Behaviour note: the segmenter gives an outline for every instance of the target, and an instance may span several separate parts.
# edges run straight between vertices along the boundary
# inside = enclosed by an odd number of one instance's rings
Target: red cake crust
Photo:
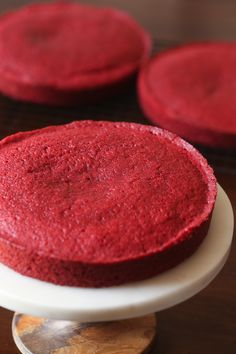
[[[171,268],[191,255],[201,243],[207,232],[216,196],[216,182],[211,169],[204,158],[190,145],[175,135],[154,127],[130,123],[121,123],[81,121],[62,126],[49,127],[29,132],[18,133],[3,139],[0,143],[0,261],[6,265],[25,275],[56,284],[87,287],[97,287],[110,286],[145,279]]]
[[[89,101],[93,101],[124,88],[148,57],[151,49],[151,41],[149,35],[129,16],[124,12],[110,8],[105,8],[83,5],[71,2],[57,2],[46,4],[33,4],[0,17],[0,90],[5,94],[17,99],[41,103],[64,105]]]
[[[208,42],[190,44],[168,50],[158,55],[147,64],[142,71],[139,78],[138,87],[140,102],[144,112],[151,121],[160,126],[173,132],[194,143],[201,144],[215,148],[236,148],[236,92],[235,88],[236,74],[236,44],[230,43]]]

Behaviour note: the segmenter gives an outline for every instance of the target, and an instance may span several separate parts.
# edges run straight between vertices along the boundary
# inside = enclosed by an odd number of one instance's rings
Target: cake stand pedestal
[[[154,315],[146,315],[168,308],[188,299],[200,291],[209,284],[222,268],[228,256],[232,240],[233,230],[233,214],[230,202],[227,196],[219,185],[217,199],[208,234],[198,250],[188,259],[176,267],[156,277],[147,280],[115,287],[94,289],[78,288],[59,286],[22,276],[6,267],[0,264],[0,305],[11,310],[27,314],[23,315],[16,314],[13,320],[13,336],[16,344],[23,354],[73,354],[77,353],[86,354],[139,354],[148,352],[155,336],[156,327]]]
[[[86,354],[134,354],[149,353],[155,338],[156,332],[156,322],[155,315],[149,315],[133,319],[122,320],[110,322],[90,323],[83,324],[78,322],[67,321],[51,320],[23,315],[15,314],[13,321],[13,334],[15,342],[21,353],[28,354],[73,354],[77,353]]]

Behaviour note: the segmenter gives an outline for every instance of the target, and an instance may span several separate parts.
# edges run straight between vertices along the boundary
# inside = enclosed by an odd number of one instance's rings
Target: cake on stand
[[[89,288],[78,288],[59,286],[25,277],[0,264],[0,305],[6,308],[17,312],[14,317],[12,329],[15,342],[21,353],[28,354],[118,354],[135,354],[146,353],[150,350],[156,334],[156,322],[154,313],[170,307],[188,299],[206,287],[220,271],[225,263],[229,254],[233,232],[233,213],[229,199],[222,188],[218,185],[218,195],[208,234],[199,249],[188,259],[174,268],[153,278],[147,280],[114,287],[93,289]]]

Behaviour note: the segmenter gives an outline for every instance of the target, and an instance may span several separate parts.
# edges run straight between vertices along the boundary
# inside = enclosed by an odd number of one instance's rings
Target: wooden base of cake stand
[[[155,315],[149,315],[133,319],[124,320],[109,322],[93,323],[83,324],[78,322],[66,321],[58,321],[18,314],[15,314],[13,321],[13,336],[18,349],[24,354],[74,354],[78,353],[85,354],[129,354],[140,354],[149,353],[153,345],[156,334],[156,320]]]
[[[188,259],[176,267],[153,278],[142,281],[114,287],[94,289],[59,286],[22,276],[10,269],[0,264],[0,306],[26,315],[15,315],[13,322],[13,337],[17,345],[23,354],[140,354],[149,350],[155,336],[156,328],[154,315],[144,316],[165,309],[184,301],[198,293],[210,283],[223,267],[228,257],[232,240],[234,222],[232,208],[230,202],[222,188],[219,186],[217,199],[208,234],[199,249]]]

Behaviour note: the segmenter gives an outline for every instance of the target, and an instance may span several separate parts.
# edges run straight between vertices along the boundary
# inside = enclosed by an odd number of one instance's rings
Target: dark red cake
[[[195,43],[168,50],[157,56],[144,68],[140,76],[139,83],[139,93],[141,105],[145,113],[154,123],[175,133],[192,142],[201,144],[216,148],[236,148],[236,44],[230,43]]]
[[[216,196],[216,182],[211,169],[204,158],[190,145],[171,133],[153,127],[129,123],[121,123],[83,121],[61,126],[49,127],[29,132],[18,133],[0,141],[0,261],[6,265],[25,275],[58,284],[87,287],[97,287],[110,286],[143,279],[153,276],[178,264],[194,252],[206,236]]]
[[[0,17],[0,91],[16,99],[52,104],[64,104],[77,103],[95,100],[105,95],[113,93],[126,85],[144,62],[148,58],[151,46],[150,37],[135,21],[124,12],[110,8],[105,8],[83,5],[73,2],[56,2],[47,4],[33,4]]]

